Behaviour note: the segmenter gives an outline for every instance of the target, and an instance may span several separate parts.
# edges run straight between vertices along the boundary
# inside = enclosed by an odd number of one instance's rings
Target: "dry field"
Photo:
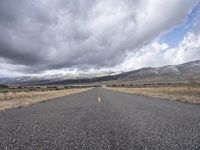
[[[175,100],[181,101],[193,103],[200,104],[200,86],[194,86],[190,85],[186,86],[182,85],[183,86],[174,86],[148,87],[106,87],[106,89],[107,89],[120,92],[132,93],[142,95],[159,98],[172,100],[177,101]]]
[[[32,91],[26,92],[28,91],[12,92],[1,92],[0,95],[0,111],[15,108],[27,106],[37,103],[43,102],[59,97],[61,97],[74,94],[81,92],[82,92],[92,89],[90,88],[74,88],[72,89],[59,90],[43,91]]]

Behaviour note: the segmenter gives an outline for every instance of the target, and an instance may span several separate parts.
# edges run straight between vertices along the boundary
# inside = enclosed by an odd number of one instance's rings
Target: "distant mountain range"
[[[0,84],[7,84],[28,85],[53,85],[80,84],[104,84],[125,83],[141,84],[150,83],[200,83],[200,60],[196,60],[198,61],[194,61],[178,65],[171,65],[162,67],[154,68],[150,67],[119,74],[117,75],[109,75],[101,77],[96,77],[95,75],[79,77],[71,79],[68,77],[58,74],[60,75],[54,76],[48,76],[40,78],[41,77],[30,77],[10,78],[6,78],[0,79]]]
[[[171,65],[162,67],[154,68],[150,67],[137,70],[125,73],[118,75],[117,80],[126,82],[141,83],[192,83],[190,82],[200,83],[200,60],[196,60],[198,61],[194,61],[178,65]]]

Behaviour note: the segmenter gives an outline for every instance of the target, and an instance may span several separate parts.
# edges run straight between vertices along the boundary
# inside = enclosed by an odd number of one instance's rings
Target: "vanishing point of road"
[[[147,149],[158,150],[165,149],[169,150],[196,149],[196,150],[200,149],[200,106],[181,102],[175,102],[153,98],[109,91],[101,88],[96,88],[89,91],[66,97],[60,98],[47,102],[33,105],[28,107],[2,112],[0,112],[0,149],[19,150],[33,150],[31,149],[40,150],[56,149],[59,150],[63,149],[70,150],[138,150]]]

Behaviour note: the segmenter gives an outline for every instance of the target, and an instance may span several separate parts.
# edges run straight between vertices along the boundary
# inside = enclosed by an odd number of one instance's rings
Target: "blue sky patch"
[[[179,46],[178,45],[183,39],[185,35],[188,31],[190,31],[193,26],[195,19],[200,10],[200,0],[196,6],[194,6],[194,7],[190,13],[189,13],[187,17],[187,21],[185,23],[178,26],[177,26],[165,34],[161,37],[159,42],[161,43],[165,43],[169,45],[171,48],[175,47]]]

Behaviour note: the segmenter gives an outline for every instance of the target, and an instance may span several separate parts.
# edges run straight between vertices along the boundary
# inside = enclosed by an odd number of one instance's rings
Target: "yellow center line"
[[[100,97],[97,97],[97,101],[100,103],[102,101]]]

